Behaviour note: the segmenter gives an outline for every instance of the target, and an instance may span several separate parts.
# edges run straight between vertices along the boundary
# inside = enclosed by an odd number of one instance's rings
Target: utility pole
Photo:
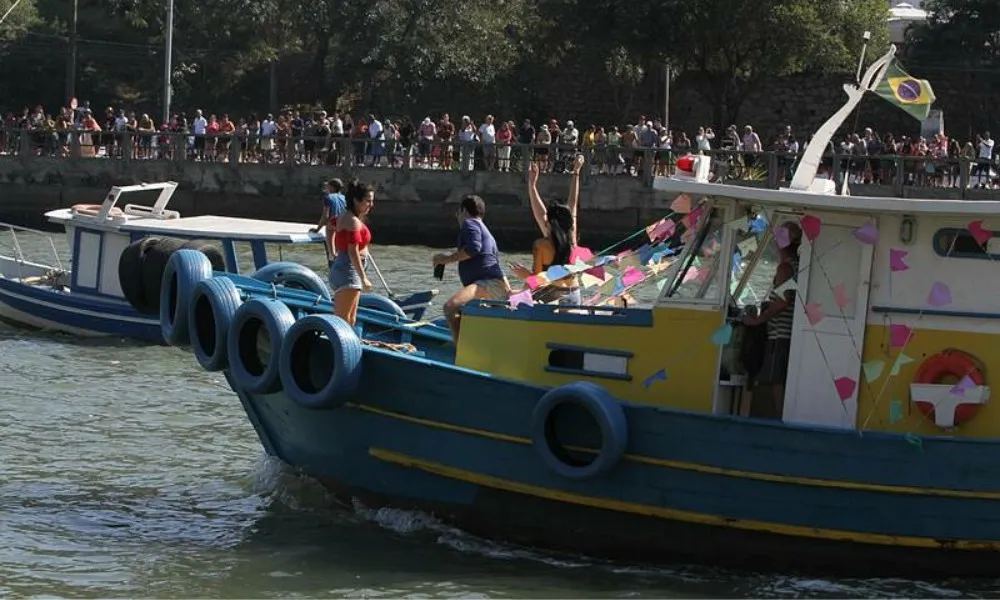
[[[66,85],[65,101],[69,103],[71,98],[75,97],[76,64],[77,62],[77,35],[78,13],[78,0],[73,0],[72,5],[72,11],[70,25],[70,32],[67,62]]]
[[[664,64],[665,70],[665,87],[664,110],[663,127],[669,131],[670,111],[670,88],[672,72],[671,65],[668,63]]]
[[[174,0],[167,0],[165,50],[164,78],[163,87],[163,123],[169,123],[172,91],[172,48],[173,24]]]

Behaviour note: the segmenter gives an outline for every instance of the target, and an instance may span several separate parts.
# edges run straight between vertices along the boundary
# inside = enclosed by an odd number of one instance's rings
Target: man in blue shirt
[[[510,286],[501,268],[496,241],[483,221],[486,210],[485,201],[479,195],[467,195],[461,200],[457,216],[460,228],[457,250],[450,254],[436,254],[433,258],[434,265],[443,265],[457,262],[459,275],[463,287],[444,304],[444,313],[456,343],[459,333],[461,306],[476,298],[499,300],[506,300],[511,292]]]
[[[321,228],[326,227],[325,233],[326,237],[327,255],[331,259],[336,253],[332,240],[336,227],[337,219],[346,209],[346,199],[342,192],[344,186],[342,180],[334,178],[324,184],[322,201],[323,209],[318,225],[309,232],[317,233]]]

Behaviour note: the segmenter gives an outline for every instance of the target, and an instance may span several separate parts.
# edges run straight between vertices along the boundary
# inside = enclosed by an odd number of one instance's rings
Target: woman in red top
[[[346,190],[346,210],[337,220],[333,242],[337,254],[330,267],[329,282],[333,293],[335,314],[354,327],[361,293],[372,289],[372,285],[365,273],[365,260],[367,256],[367,246],[371,243],[372,235],[364,221],[374,205],[374,188],[355,179],[348,183]]]

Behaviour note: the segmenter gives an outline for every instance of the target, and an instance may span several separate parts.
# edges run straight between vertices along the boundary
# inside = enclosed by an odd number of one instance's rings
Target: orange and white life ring
[[[96,204],[75,204],[71,209],[74,214],[81,214],[93,216],[97,216],[100,212],[102,205]],[[112,218],[121,217],[125,214],[117,207],[112,207],[108,216]]]
[[[921,364],[916,373],[913,382],[919,384],[956,384],[967,377],[977,386],[985,386],[986,380],[982,363],[975,357],[958,349],[947,349],[929,357]],[[982,405],[978,402],[964,402],[956,401],[954,407],[953,424],[957,426],[972,420],[978,413]],[[932,422],[936,422],[935,403],[914,399],[915,406]]]

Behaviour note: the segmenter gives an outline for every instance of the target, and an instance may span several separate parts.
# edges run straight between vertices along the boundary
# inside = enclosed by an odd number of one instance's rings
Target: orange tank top
[[[362,224],[361,228],[357,230],[337,230],[334,234],[334,246],[337,252],[346,252],[350,245],[357,245],[359,251],[364,250],[370,243],[372,238],[370,230],[366,225]]]

